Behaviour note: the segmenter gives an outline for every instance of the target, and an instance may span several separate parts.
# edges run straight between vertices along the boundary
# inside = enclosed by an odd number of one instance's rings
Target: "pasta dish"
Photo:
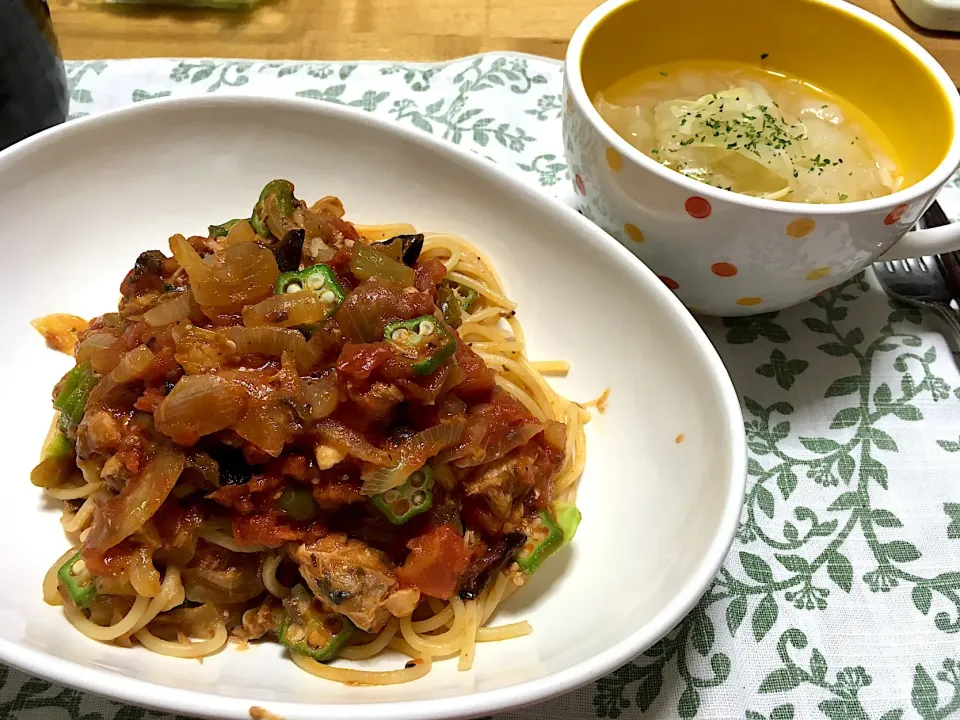
[[[310,206],[295,197],[292,183],[277,179],[265,185],[249,217],[210,227],[206,235],[170,237],[171,257],[157,250],[142,252],[122,282],[119,309],[88,321],[69,315],[51,315],[33,322],[52,346],[73,355],[76,364],[53,388],[55,417],[31,481],[63,504],[62,525],[73,546],[47,572],[42,589],[46,603],[62,606],[69,623],[93,640],[194,659],[215,653],[228,642],[278,641],[299,667],[322,678],[354,684],[395,684],[425,676],[435,659],[458,656],[461,671],[471,667],[477,642],[504,640],[532,632],[528,622],[488,626],[498,606],[573,537],[581,517],[573,498],[585,459],[586,408],[558,396],[543,377],[567,370],[565,361],[531,362],[526,356],[523,330],[491,264],[478,249],[454,235],[421,233],[409,225],[361,226],[346,221],[340,200],[327,196]],[[389,651],[409,656],[404,666],[384,671],[332,660],[363,661]]]

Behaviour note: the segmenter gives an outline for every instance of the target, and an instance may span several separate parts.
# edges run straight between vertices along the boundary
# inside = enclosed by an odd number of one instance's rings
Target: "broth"
[[[899,189],[903,180],[896,153],[880,128],[851,103],[802,79],[756,65],[726,61],[681,61],[644,69],[631,74],[596,95],[593,103],[605,121],[630,144],[661,164],[688,177],[730,191],[773,200],[813,203],[849,202],[887,195]]]

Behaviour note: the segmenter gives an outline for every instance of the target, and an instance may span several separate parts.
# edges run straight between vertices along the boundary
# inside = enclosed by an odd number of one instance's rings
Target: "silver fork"
[[[929,309],[936,313],[950,329],[956,346],[960,348],[960,315],[951,307],[952,293],[939,260],[932,256],[902,260],[882,261],[874,263],[873,267],[880,284],[890,297],[914,306]]]

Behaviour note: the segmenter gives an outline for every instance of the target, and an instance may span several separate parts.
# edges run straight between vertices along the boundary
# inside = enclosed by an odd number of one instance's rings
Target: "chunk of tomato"
[[[451,524],[447,523],[429,529],[426,533],[410,540],[407,546],[411,551],[404,563],[398,570],[397,575],[400,585],[418,588],[422,594],[444,600],[453,596],[470,561],[472,554],[467,548],[463,538]]]

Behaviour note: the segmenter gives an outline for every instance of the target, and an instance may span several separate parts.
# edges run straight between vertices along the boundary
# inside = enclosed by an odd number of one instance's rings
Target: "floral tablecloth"
[[[785,311],[746,318],[702,320],[731,373],[742,402],[750,454],[746,501],[734,546],[717,579],[695,610],[660,643],[604,679],[559,699],[501,716],[499,720],[637,718],[895,720],[960,718],[960,371],[934,320],[917,310],[891,304],[868,275],[854,278],[810,302]],[[552,60],[510,55],[482,55],[442,65],[165,59],[68,63],[73,118],[157,97],[212,93],[296,96],[356,107],[470,148],[568,200],[573,196],[563,157],[560,133],[561,66]],[[171,717],[81,694],[0,666],[0,720],[133,720]],[[949,215],[960,216],[960,189],[956,182],[941,196]]]

